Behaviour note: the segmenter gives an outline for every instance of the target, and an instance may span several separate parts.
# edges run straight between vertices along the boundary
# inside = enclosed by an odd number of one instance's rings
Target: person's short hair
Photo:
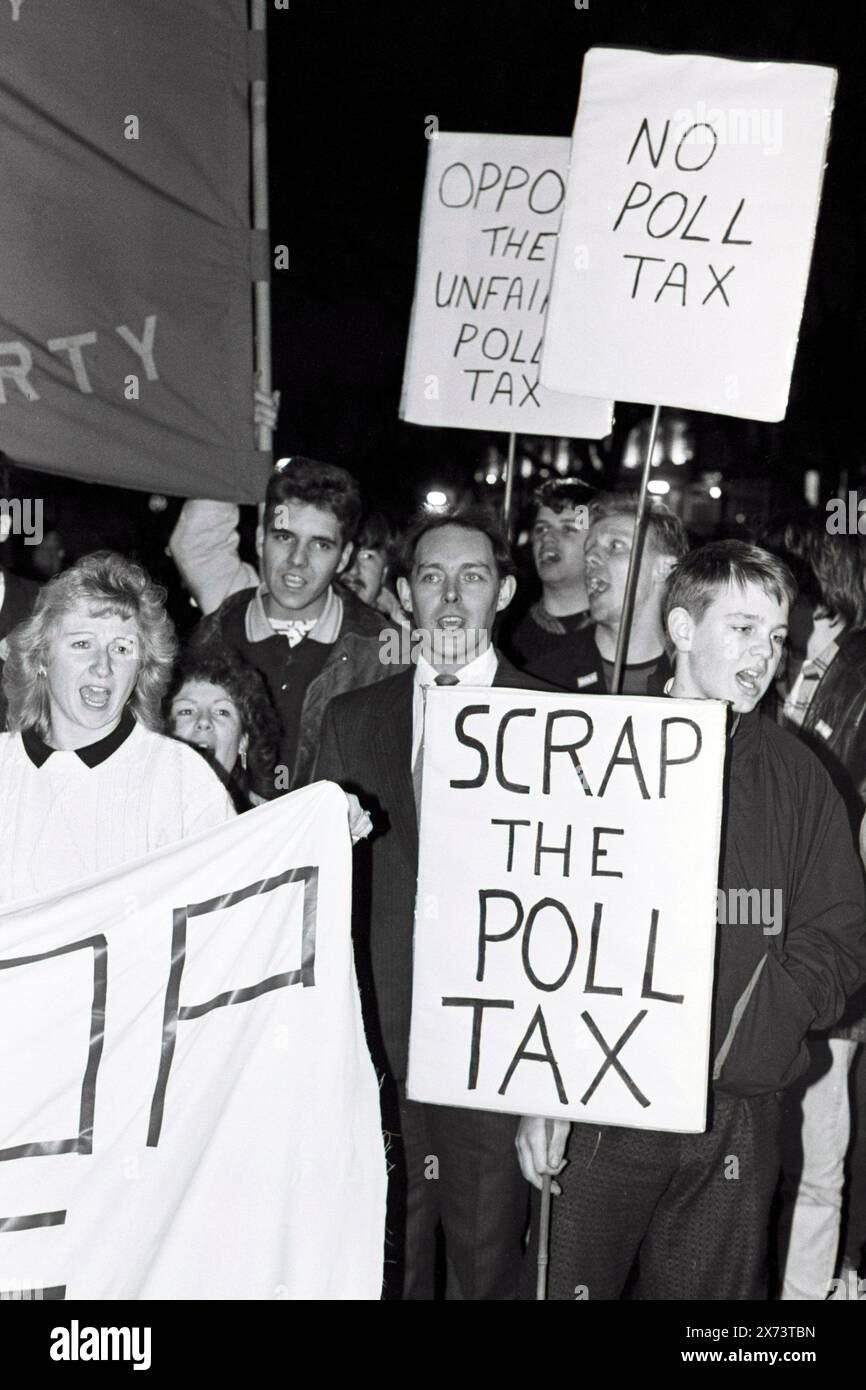
[[[354,540],[361,514],[362,506],[359,486],[353,476],[339,466],[295,456],[273,472],[268,482],[265,499],[264,523],[266,527],[271,523],[279,506],[294,502],[310,505],[332,513],[338,521],[343,545]]]
[[[579,478],[553,478],[544,482],[533,491],[528,516],[528,522],[530,526],[534,524],[541,509],[546,508],[558,514],[568,511],[573,512],[578,505],[588,506],[598,494],[598,489]]]
[[[831,534],[826,530],[826,516],[817,517],[786,523],[778,536],[778,544],[767,538],[767,547],[780,555],[793,571],[802,596],[814,607],[821,607],[832,622],[841,619],[852,629],[866,628],[866,536]]]
[[[406,534],[400,555],[399,574],[407,579],[412,571],[419,542],[428,533],[450,526],[483,533],[491,543],[499,581],[514,572],[514,565],[509,544],[496,518],[486,507],[479,505],[467,505],[434,515],[425,514],[417,518]]]
[[[368,509],[363,515],[355,536],[355,550],[370,549],[384,552],[389,564],[393,563],[394,557],[398,553],[400,541],[399,531],[387,514],[379,509]]]
[[[34,729],[46,740],[50,732],[50,706],[45,667],[53,638],[64,616],[82,603],[88,605],[93,617],[117,615],[127,620],[134,617],[140,635],[142,652],[138,677],[128,704],[137,719],[151,730],[161,731],[161,701],[169,680],[177,648],[174,627],[165,609],[165,590],[153,582],[143,567],[114,552],[102,550],[88,555],[41,587],[30,618],[16,627],[7,637],[8,653],[3,672],[3,687],[8,704],[7,725],[13,733]]]
[[[238,709],[242,732],[248,736],[247,760],[252,785],[272,785],[280,738],[280,724],[264,680],[260,673],[214,637],[186,649],[177,664],[163,702],[165,727],[171,731],[171,705],[186,682],[196,681],[209,683],[222,689],[234,702]]]
[[[770,552],[750,543],[732,539],[708,543],[692,551],[679,562],[669,577],[666,593],[664,611],[665,622],[674,608],[684,608],[696,621],[700,619],[718,594],[733,585],[743,590],[748,583],[756,584],[778,603],[793,603],[797,594],[796,581],[788,566]]]
[[[680,560],[689,552],[688,537],[682,522],[670,508],[654,499],[648,499],[645,514],[645,534],[660,554]],[[589,505],[589,528],[597,521],[607,517],[620,516],[637,517],[638,499],[634,493],[601,493]]]

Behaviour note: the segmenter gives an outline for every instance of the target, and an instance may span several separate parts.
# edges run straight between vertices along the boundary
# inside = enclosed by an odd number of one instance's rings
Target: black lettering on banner
[[[702,733],[699,725],[691,719],[679,716],[674,716],[662,719],[659,789],[659,799],[665,799],[667,782],[667,771],[669,767],[686,764],[695,760],[700,754],[702,747]],[[669,756],[669,729],[676,724],[681,724],[690,727],[695,735],[695,745],[693,751],[685,757],[674,758]]]
[[[519,931],[523,921],[523,909],[519,897],[509,890],[479,889],[479,932],[476,979],[483,982],[486,960],[486,945],[488,941],[504,941],[510,939]],[[488,933],[487,928],[488,901],[495,898],[510,901],[517,911],[514,924],[502,933]]]
[[[9,1217],[0,1217],[0,1234],[13,1233],[19,1231],[37,1229],[65,1224],[67,1214],[65,1210],[19,1215]]]
[[[713,278],[714,282],[712,287],[701,302],[703,307],[716,292],[720,292],[726,306],[730,307],[730,302],[723,287],[724,281],[728,278],[735,268],[732,264],[720,279],[712,264],[708,264],[708,268]]]
[[[591,871],[591,876],[605,876],[623,878],[623,871],[598,869],[598,860],[608,855],[609,851],[600,847],[600,835],[613,835],[624,836],[624,829],[600,826],[595,826],[593,830],[593,841]]]
[[[650,794],[647,788],[636,749],[634,738],[632,717],[628,715],[619,736],[598,793],[599,797],[603,796],[615,766],[629,766],[633,768],[640,790],[642,798],[646,800],[650,800]],[[620,756],[620,752],[623,742],[627,742],[629,750],[629,757]]]
[[[679,170],[685,172],[696,172],[702,170],[709,162],[715,153],[718,145],[718,136],[714,128],[706,122],[697,122],[688,128],[681,137],[674,155],[674,162]],[[709,130],[712,136],[712,145],[705,159],[693,165],[681,163],[681,152],[691,132],[701,128]]]
[[[444,206],[452,208],[461,208],[466,206],[471,202],[474,190],[474,184],[471,173],[467,165],[462,162],[456,162],[445,169],[440,179],[439,190],[439,199]],[[449,201],[445,196],[445,182],[452,170],[464,170],[469,186],[468,196],[462,201]]]
[[[488,714],[491,707],[487,704],[466,706],[460,710],[455,720],[455,737],[459,743],[478,752],[479,756],[479,773],[472,779],[450,779],[449,786],[456,789],[472,789],[484,786],[489,772],[489,756],[483,743],[466,733],[465,724],[469,717],[476,714]]]
[[[589,715],[582,710],[568,710],[549,711],[546,721],[543,760],[544,764],[542,790],[545,795],[550,795],[551,777],[551,756],[556,753],[568,753],[586,795],[593,796],[578,756],[578,750],[585,746],[591,739],[593,734],[593,724]],[[585,724],[585,732],[583,738],[569,743],[557,744],[553,743],[553,732],[557,719],[577,717],[583,719]]]
[[[537,712],[535,708],[519,708],[509,710],[505,713],[500,721],[497,734],[495,758],[496,777],[499,785],[505,789],[518,794],[530,794],[530,785],[516,783],[506,779],[503,762],[505,732],[508,725],[515,718],[534,718]]]
[[[491,818],[491,825],[505,825],[509,827],[509,836],[508,853],[506,867],[506,872],[512,872],[515,841],[515,836],[514,831],[516,826],[530,827],[531,820]]]
[[[500,167],[491,161],[483,161],[480,176],[473,206],[477,208],[480,199],[483,193],[496,187],[502,178],[502,172]],[[495,177],[490,181],[485,181],[485,170],[495,171]],[[501,197],[497,209],[501,206]]]
[[[663,283],[654,298],[654,303],[658,302],[663,292],[667,289],[681,290],[681,306],[685,307],[687,299],[687,268],[685,264],[677,261],[673,263]],[[682,272],[681,277],[676,277],[674,273],[678,270]]]
[[[534,876],[541,876],[541,854],[561,855],[563,859],[562,874],[567,878],[570,874],[570,861],[572,826],[569,822],[566,828],[566,838],[564,846],[558,846],[543,843],[544,823],[539,820],[537,829],[534,871]]]
[[[703,194],[698,205],[698,206],[681,234],[680,239],[698,242],[709,242],[710,238],[706,236],[694,235],[689,234],[692,226],[703,208],[707,200],[707,195]]]
[[[648,119],[644,116],[627,160],[627,165],[631,163],[640,142],[641,136],[645,137],[648,155],[654,168],[658,168],[665,146],[669,131],[670,123],[669,119],[665,121],[663,132],[657,153],[653,148],[650,136]]]
[[[653,990],[653,979],[658,928],[659,911],[654,907],[651,912],[651,922],[642,988],[641,997],[666,1002],[680,1004],[684,1003],[684,995],[680,994],[676,995]]]
[[[635,259],[639,263],[636,270],[631,297],[633,300],[637,293],[642,266],[645,261],[653,261],[659,263],[664,264],[664,258],[633,254],[624,254],[623,259]]]
[[[518,1064],[522,1061],[529,1060],[546,1063],[550,1066],[560,1102],[564,1105],[569,1103],[563,1084],[559,1068],[551,1046],[546,1024],[540,1005],[536,1010],[528,1027],[509,1066],[498,1093],[503,1096]],[[544,1052],[531,1052],[526,1049],[532,1035],[537,1027],[539,1031]]]
[[[741,239],[735,238],[730,235],[744,205],[745,198],[742,198],[739,203],[735,212],[722,238],[722,244],[752,245],[751,239]]]
[[[572,919],[565,905],[551,897],[545,897],[532,906],[528,914],[522,944],[522,958],[525,972],[532,985],[537,989],[548,992],[554,992],[563,985],[570,975],[577,957],[578,949],[578,935]],[[566,925],[570,939],[568,960],[560,975],[552,982],[542,981],[532,967],[530,960],[530,942],[533,928],[538,915],[544,908],[553,908],[560,913]]]
[[[530,189],[528,197],[528,204],[531,210],[537,214],[546,215],[556,210],[564,199],[565,193],[565,186],[562,177],[556,169],[546,169],[536,176]],[[539,200],[537,190],[546,178],[552,178],[556,184],[555,195],[555,200],[546,206],[537,206]],[[539,233],[545,236],[555,235],[555,233]],[[531,255],[528,259],[534,259]]]
[[[685,194],[674,190],[663,195],[654,206],[647,219],[646,230],[648,235],[655,239],[662,239],[668,236],[676,229],[686,212],[688,205],[688,200]],[[653,231],[652,227],[657,214],[666,202],[672,198],[681,199],[681,205],[679,211],[673,213],[673,219],[668,226],[663,226],[661,231]]]
[[[637,1014],[611,1050],[588,1012],[584,1011],[581,1016],[587,1027],[604,1052],[605,1060],[595,1077],[581,1099],[581,1104],[587,1104],[610,1066],[615,1069],[631,1093],[641,1106],[647,1108],[651,1102],[644,1096],[619,1060],[618,1054],[647,1014],[647,1010],[643,1009]]]
[[[531,400],[536,406],[541,407],[541,403],[535,394],[539,384],[538,378],[533,383],[521,372],[521,379],[526,389],[525,393],[518,403],[521,407]]]
[[[473,1019],[468,1082],[468,1089],[475,1089],[477,1085],[480,1057],[480,1048],[483,1011],[487,1008],[512,1010],[515,1002],[507,1000],[492,1000],[468,997],[443,997],[442,1004],[446,1007],[471,1007],[473,1011]]]
[[[38,955],[0,960],[0,969],[19,968],[83,950],[93,950],[93,989],[87,1062],[82,1080],[78,1135],[62,1139],[34,1141],[0,1150],[0,1161],[72,1153],[84,1155],[92,1153],[96,1087],[97,1076],[103,1049],[107,985],[107,939],[100,934]]]
[[[618,229],[626,211],[633,210],[646,206],[652,196],[652,187],[648,184],[642,181],[637,181],[629,192],[625,202],[613,227],[614,232]],[[632,196],[638,189],[642,189],[646,191],[646,196],[635,202],[632,202]]]
[[[62,1210],[48,1212],[24,1214],[7,1217],[0,1217],[0,1235],[64,1225],[66,1221],[67,1212]],[[0,1291],[0,1301],[12,1300],[17,1301],[65,1301],[66,1285],[31,1287],[24,1288],[17,1287],[13,1290]]]
[[[509,191],[516,191],[526,186],[529,181],[529,172],[522,166],[516,165],[512,165],[507,172],[504,185],[498,201],[496,210],[500,211],[505,198]],[[516,182],[511,181],[512,174],[518,172],[523,175],[522,179]]]
[[[595,978],[599,938],[602,919],[603,904],[597,901],[594,905],[594,911],[591,929],[590,953],[584,992],[588,993],[621,996],[623,992],[621,987],[596,985]]]
[[[305,987],[314,986],[318,885],[318,867],[305,866],[291,869],[212,899],[174,909],[171,963],[165,998],[161,1058],[152,1101],[147,1146],[156,1148],[161,1133],[166,1095],[176,1043],[178,1023],[194,1020],[216,1009],[248,1002],[270,991],[299,984]],[[301,951],[301,967],[269,977],[252,985],[226,991],[199,1005],[181,1006],[179,1002],[180,987],[186,956],[187,926],[189,919],[228,909],[251,897],[263,895],[285,885],[301,881],[304,885]]]

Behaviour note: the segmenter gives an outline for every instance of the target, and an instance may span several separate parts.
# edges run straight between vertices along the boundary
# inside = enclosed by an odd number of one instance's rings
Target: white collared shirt
[[[423,655],[419,655],[416,666],[413,690],[413,725],[412,766],[413,770],[422,743],[426,689],[436,683],[437,673]],[[480,655],[458,670],[447,673],[456,677],[459,684],[484,687],[493,685],[498,665],[498,656],[492,644]]]
[[[329,586],[324,607],[307,634],[310,640],[329,645],[337,641],[341,628],[343,615],[343,602],[332,586]],[[252,642],[265,640],[280,632],[280,619],[274,625],[268,617],[264,605],[264,599],[268,591],[262,583],[247,608],[245,620],[246,639]],[[291,619],[286,619],[283,626],[290,623]]]

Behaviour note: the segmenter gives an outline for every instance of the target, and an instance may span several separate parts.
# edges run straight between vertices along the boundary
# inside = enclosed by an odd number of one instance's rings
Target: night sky
[[[825,492],[834,490],[843,466],[855,483],[861,448],[864,203],[861,144],[866,123],[863,30],[852,27],[852,8],[832,0],[756,0],[590,0],[586,11],[565,0],[291,0],[289,11],[269,10],[269,89],[272,240],[290,247],[290,270],[274,272],[274,377],[283,395],[277,453],[303,452],[351,467],[369,489],[411,505],[429,482],[468,476],[488,439],[477,433],[402,425],[397,414],[413,286],[426,152],[425,118],[435,114],[442,130],[570,135],[575,114],[582,55],[593,44],[828,64],[840,69],[829,161],[787,421],[777,427],[720,418],[695,422],[714,443],[704,465],[773,475],[782,498],[798,490],[804,466],[821,468]],[[644,413],[639,407],[618,407],[617,438]]]

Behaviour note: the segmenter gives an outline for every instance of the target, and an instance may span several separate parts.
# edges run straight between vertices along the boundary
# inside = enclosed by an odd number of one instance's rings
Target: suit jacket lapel
[[[414,676],[414,667],[389,681],[380,683],[375,689],[382,695],[380,716],[373,738],[372,754],[380,777],[393,829],[400,839],[411,865],[417,868],[418,852],[418,830],[411,771],[411,759],[413,735],[412,712]]]

